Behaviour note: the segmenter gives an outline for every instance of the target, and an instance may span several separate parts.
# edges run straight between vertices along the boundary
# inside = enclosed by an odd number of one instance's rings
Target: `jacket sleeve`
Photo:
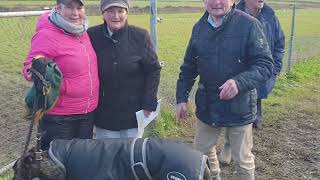
[[[150,111],[155,111],[157,106],[157,96],[158,88],[160,81],[160,74],[161,68],[158,59],[157,55],[151,42],[148,32],[145,32],[144,37],[145,40],[144,43],[145,46],[143,54],[144,54],[143,68],[145,75],[145,83],[143,101],[142,105],[142,109],[144,109]]]
[[[177,80],[176,95],[176,100],[177,104],[184,102],[188,102],[189,95],[192,88],[195,82],[197,76],[198,76],[196,59],[196,55],[194,47],[194,34],[196,34],[194,28],[188,45],[186,51],[183,63],[180,68],[179,79]]]
[[[32,81],[31,80],[30,72],[29,71],[31,66],[32,60],[35,56],[39,56],[40,55],[50,59],[53,59],[53,55],[55,54],[55,49],[53,45],[55,43],[46,36],[40,32],[37,32],[33,37],[31,41],[31,46],[29,52],[25,61],[23,64],[23,74],[26,80]]]
[[[282,60],[285,52],[285,36],[281,26],[277,17],[275,17],[275,22],[276,30],[274,46],[274,50],[272,55],[274,60],[274,74],[276,74],[278,75],[281,71],[283,64]]]
[[[262,25],[256,19],[251,26],[246,47],[246,54],[244,58],[244,62],[248,67],[246,70],[232,78],[236,81],[238,87],[239,93],[245,92],[252,89],[256,88],[259,86],[272,76],[273,68],[273,61],[271,53],[267,41],[263,32]]]

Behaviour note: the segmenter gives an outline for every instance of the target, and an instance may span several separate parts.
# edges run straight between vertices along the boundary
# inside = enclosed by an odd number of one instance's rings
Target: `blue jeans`
[[[50,142],[55,139],[71,139],[75,138],[86,139],[92,139],[93,133],[93,113],[87,113],[89,114],[71,115],[45,115],[40,123],[41,137],[41,146],[42,150],[46,150],[50,147]]]
[[[96,127],[95,130],[95,139],[100,139],[117,138],[136,138],[138,132],[138,128],[126,129],[121,130],[117,131],[113,131]]]

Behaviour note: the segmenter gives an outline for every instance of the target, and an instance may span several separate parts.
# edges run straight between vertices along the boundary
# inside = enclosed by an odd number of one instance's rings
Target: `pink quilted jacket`
[[[36,31],[32,39],[29,53],[24,63],[23,70],[24,77],[28,80],[31,80],[29,70],[31,64],[32,58],[38,55],[41,55],[51,59],[57,64],[61,71],[63,76],[63,80],[59,95],[58,100],[54,107],[47,114],[58,115],[84,114],[92,111],[97,107],[98,101],[99,82],[98,77],[97,60],[96,55],[90,41],[88,34],[86,33],[80,36],[76,36],[65,33],[63,30],[58,28],[48,20],[48,13],[47,13],[40,16],[39,20],[36,27]]]

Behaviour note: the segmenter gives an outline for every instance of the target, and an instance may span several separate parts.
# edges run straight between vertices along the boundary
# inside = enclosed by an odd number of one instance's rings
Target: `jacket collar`
[[[274,15],[275,13],[274,11],[268,4],[264,3],[264,5],[262,9],[261,10],[261,14],[264,15]],[[236,8],[240,10],[245,12],[245,0],[241,0],[236,6]]]
[[[222,29],[225,25],[226,24],[229,22],[232,16],[235,12],[235,4],[234,4],[231,9],[229,13],[226,14],[221,25],[222,26],[220,26],[216,29]],[[200,22],[207,24],[212,27],[208,22],[207,20],[208,20],[209,13],[206,11],[202,17],[201,16]]]
[[[108,31],[107,24],[105,20],[103,24],[103,25],[102,29],[103,27],[103,32],[106,37],[114,39],[112,38],[117,37],[122,35],[120,34],[122,34],[127,30],[128,26],[128,24],[127,20],[124,26],[124,27],[113,33],[113,34],[111,37]]]

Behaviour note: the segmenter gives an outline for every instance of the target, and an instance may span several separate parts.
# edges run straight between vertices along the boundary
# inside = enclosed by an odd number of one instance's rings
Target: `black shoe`
[[[259,130],[260,129],[262,129],[262,123],[260,122],[254,122],[252,125],[252,127]]]

